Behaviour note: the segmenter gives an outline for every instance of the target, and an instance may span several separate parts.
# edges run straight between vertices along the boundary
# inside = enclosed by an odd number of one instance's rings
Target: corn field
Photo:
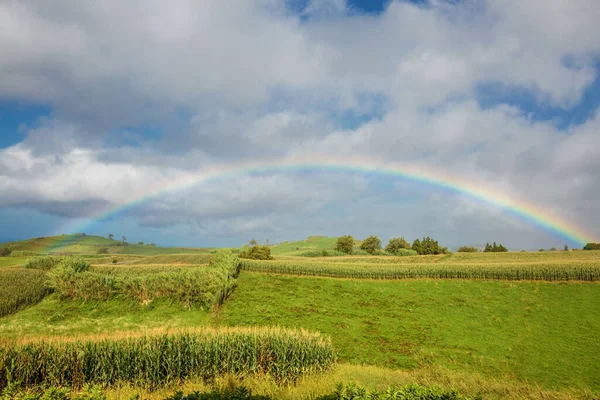
[[[159,268],[157,273],[155,268],[142,267],[140,272],[135,265],[115,267],[96,266],[93,271],[89,271],[78,273],[72,269],[57,267],[48,272],[48,285],[64,298],[105,301],[113,297],[117,297],[146,302],[158,298],[173,298],[189,308],[195,306],[207,309],[214,305],[220,305],[236,287],[236,278],[239,272],[239,259],[228,250],[220,250],[212,257],[208,266],[183,268]]]
[[[86,384],[110,385],[125,382],[150,388],[176,383],[192,378],[212,379],[223,374],[234,374],[240,376],[255,374],[271,376],[280,383],[293,382],[304,374],[324,371],[334,363],[335,358],[330,339],[322,337],[318,334],[302,331],[274,329],[231,328],[220,330],[207,330],[198,332],[80,341],[39,342],[0,347],[0,387],[4,387],[10,382],[20,382],[24,386],[68,386],[79,389]]]
[[[421,278],[444,279],[483,279],[506,280],[583,281],[600,281],[600,261],[580,261],[568,263],[511,263],[500,264],[478,263],[450,263],[442,262],[427,264],[410,263],[406,264],[389,264],[353,263],[306,260],[265,261],[249,260],[241,260],[242,269],[248,271],[278,273],[297,275],[366,279],[408,279]]]
[[[42,300],[46,295],[50,293],[50,289],[45,286],[46,274],[43,270],[27,269],[8,269],[4,270],[0,270],[0,317],[11,314],[26,306],[35,304]]]

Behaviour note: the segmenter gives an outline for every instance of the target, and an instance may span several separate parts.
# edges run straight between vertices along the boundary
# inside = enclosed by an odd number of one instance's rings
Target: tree
[[[125,243],[127,239],[126,238],[125,236],[122,236],[122,242]]]
[[[587,243],[583,248],[583,250],[600,250],[600,243]]]
[[[498,245],[496,242],[493,242],[493,246],[488,243],[487,242],[484,251],[485,252],[507,252],[508,250],[501,244]]]
[[[267,237],[266,241],[266,245],[269,246],[269,240]]]
[[[456,251],[459,252],[477,252],[480,250],[476,247],[468,246],[462,246]]]
[[[415,251],[420,255],[422,254],[422,247],[421,242],[418,238],[414,240],[414,241],[411,248]]]
[[[252,238],[254,239],[252,239],[249,241],[250,245],[254,246],[258,244],[259,243],[255,240],[257,239]]]
[[[381,249],[381,240],[376,236],[371,235],[361,243],[360,248],[362,250],[366,251],[370,254],[374,254],[376,251]]]
[[[350,254],[353,252],[355,242],[354,238],[350,235],[346,235],[346,236],[339,237],[336,242],[335,250]]]
[[[271,249],[267,246],[256,245],[239,254],[240,259],[241,258],[255,259],[262,260],[272,260],[273,258],[271,255]]]
[[[144,243],[145,242],[142,241],[138,242],[138,245],[144,245]]]
[[[564,247],[563,251],[564,250],[565,251],[569,251],[569,248],[567,244],[565,244]]]
[[[395,254],[401,249],[409,249],[411,248],[410,243],[409,243],[402,237],[398,238],[392,238],[390,239],[388,244],[385,249],[386,252],[390,253]]]
[[[108,236],[109,240],[113,240],[114,236],[111,232]]]
[[[484,252],[492,252],[493,250],[492,246],[488,243],[486,243],[486,245],[484,249]]]
[[[501,243],[497,248],[497,252],[508,252],[507,248],[505,248]]]

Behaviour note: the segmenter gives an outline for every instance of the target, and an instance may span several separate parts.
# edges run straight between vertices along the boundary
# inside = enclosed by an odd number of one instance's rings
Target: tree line
[[[421,239],[415,239],[411,245],[407,240],[402,237],[396,237],[390,239],[387,245],[384,249],[386,253],[394,254],[398,254],[405,250],[411,250],[415,252],[419,255],[438,254],[446,254],[448,251],[447,247],[441,246],[438,241],[428,237],[424,237]],[[382,250],[382,241],[376,236],[372,235],[361,242],[359,249],[365,251],[372,255],[376,254]],[[335,250],[349,254],[353,254],[356,241],[351,235],[346,235],[338,238],[336,243]]]

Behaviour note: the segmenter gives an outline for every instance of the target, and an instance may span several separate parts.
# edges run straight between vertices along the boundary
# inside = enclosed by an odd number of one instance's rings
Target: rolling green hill
[[[314,250],[333,250],[335,246],[337,238],[336,237],[310,236],[303,240],[292,242],[285,242],[271,246],[271,253],[274,255],[297,255],[304,252]]]
[[[148,255],[175,254],[206,254],[210,253],[212,249],[202,248],[172,248],[153,246],[146,244],[142,245],[125,243],[121,241],[109,239],[104,237],[80,234],[72,234],[68,235],[54,236],[34,238],[21,241],[0,244],[0,247],[10,247],[12,250],[27,251],[43,254],[98,254],[106,249],[106,254],[125,254]]]

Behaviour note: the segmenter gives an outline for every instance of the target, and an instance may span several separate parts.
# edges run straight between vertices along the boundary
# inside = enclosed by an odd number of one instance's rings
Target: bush
[[[396,253],[393,254],[396,256],[415,256],[419,254],[415,251],[411,249],[400,248]]]
[[[270,247],[266,246],[259,245],[255,245],[249,249],[240,253],[239,256],[241,258],[253,259],[262,260],[272,260],[271,251]]]
[[[39,269],[46,270],[50,270],[56,266],[62,261],[62,257],[44,256],[39,256],[31,259],[25,264],[25,268]]]
[[[347,236],[342,236],[337,239],[336,243],[335,250],[338,251],[348,254],[352,253],[354,249],[355,242],[354,238],[350,235],[345,235]]]
[[[108,248],[106,247],[102,247],[104,248],[100,248],[97,252],[97,254],[108,254],[109,252],[108,253]]]
[[[459,252],[465,252],[470,253],[479,252],[479,250],[477,247],[467,246],[462,246],[456,251]]]
[[[394,256],[394,254],[381,249],[375,251],[370,255],[381,256]]]
[[[386,251],[390,253],[395,254],[401,249],[410,249],[411,247],[410,243],[409,243],[402,237],[398,238],[392,238],[390,239],[388,244],[385,249]]]
[[[381,240],[376,236],[371,235],[361,243],[360,248],[362,250],[366,251],[370,254],[372,255],[377,251],[381,249]]]
[[[6,257],[11,255],[11,249],[7,247],[1,247],[0,250],[0,257]]]
[[[318,397],[317,400],[339,400],[358,399],[381,400],[395,399],[412,400],[468,400],[468,398],[463,396],[457,391],[453,389],[449,390],[436,386],[430,387],[425,387],[415,384],[406,385],[397,389],[393,388],[389,388],[384,391],[370,391],[365,388],[351,384],[346,385],[338,384],[334,393]]]
[[[17,257],[27,257],[38,256],[41,254],[32,251],[26,250],[12,250],[10,256]]]
[[[323,249],[325,250],[314,250],[308,251],[298,254],[298,256],[307,257],[320,257],[341,256],[345,256],[348,254],[347,253],[335,250],[327,250]]]

